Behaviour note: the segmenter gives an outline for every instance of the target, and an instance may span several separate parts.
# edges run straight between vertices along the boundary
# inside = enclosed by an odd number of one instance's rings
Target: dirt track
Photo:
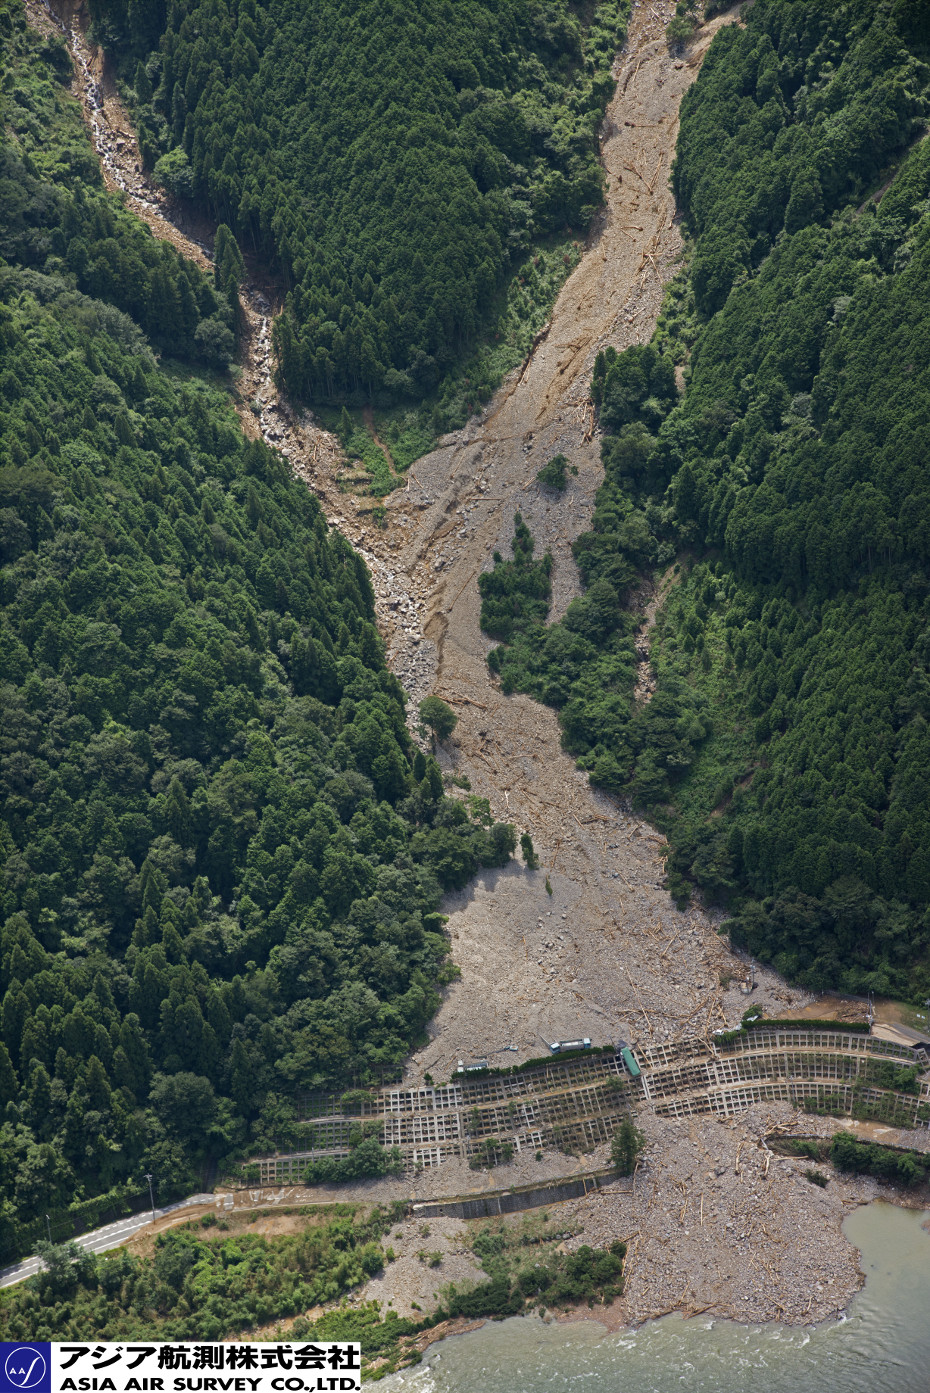
[[[480,631],[477,579],[495,547],[507,548],[517,507],[555,560],[553,616],[559,617],[579,588],[569,544],[588,523],[601,473],[587,386],[597,349],[648,340],[681,247],[668,181],[680,98],[693,79],[713,31],[733,15],[707,25],[684,59],[670,58],[662,35],[673,5],[635,5],[628,45],[617,61],[618,91],[605,120],[602,154],[609,177],[608,203],[554,309],[550,329],[524,370],[511,375],[483,415],[411,468],[407,489],[390,496],[388,529],[373,527],[364,502],[338,488],[341,461],[335,441],[278,399],[270,374],[269,319],[275,303],[273,288],[255,279],[243,292],[249,322],[239,408],[245,427],[280,447],[371,565],[390,660],[414,702],[432,689],[454,704],[460,723],[441,759],[467,777],[496,813],[532,833],[543,868],[532,873],[518,863],[484,876],[445,903],[460,980],[447,990],[427,1046],[408,1064],[408,1081],[446,1078],[456,1061],[516,1047],[491,1062],[513,1062],[542,1052],[542,1041],[588,1034],[597,1044],[623,1035],[647,1043],[708,1030],[741,1014],[747,998],[720,983],[745,974],[719,937],[714,917],[698,909],[678,913],[663,888],[663,840],[648,826],[593,790],[561,749],[556,714],[523,697],[502,695],[485,662],[490,645]],[[732,1135],[710,1120],[688,1128],[646,1117],[655,1160],[646,1159],[649,1215],[637,1215],[641,1251],[631,1252],[629,1292],[621,1318],[640,1320],[675,1307],[694,1309],[697,1299],[722,1313],[756,1317],[761,1296],[748,1277],[724,1292],[710,1279],[729,1270],[744,1237],[723,1201],[729,1182],[720,1184],[720,1223],[705,1234],[701,1208],[699,1256],[677,1214],[706,1157],[731,1159]],[[860,1281],[850,1251],[835,1229],[847,1206],[866,1196],[849,1186],[814,1215],[809,1185],[792,1183],[784,1192],[786,1269],[771,1272],[764,1307],[794,1321],[841,1309]],[[108,179],[159,235],[207,265],[210,230],[188,224],[143,176],[128,119],[81,31],[77,7],[60,0],[82,75],[76,85]],[[631,1219],[601,1200],[571,1202],[590,1241],[616,1235]],[[559,451],[579,468],[558,500],[534,483],[537,470]],[[773,974],[761,973],[753,1002],[778,1007],[799,1002]],[[835,1279],[812,1312],[808,1283],[825,1253],[826,1234]],[[558,1171],[569,1158],[554,1156],[533,1172]],[[37,0],[26,0],[31,18],[49,23]],[[804,1239],[795,1252],[787,1239],[800,1221]],[[752,1191],[761,1215],[770,1201]],[[709,1279],[691,1280],[698,1265]]]

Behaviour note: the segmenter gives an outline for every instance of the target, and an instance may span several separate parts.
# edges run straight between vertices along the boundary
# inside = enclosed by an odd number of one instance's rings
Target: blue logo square
[[[51,1347],[49,1343],[22,1343],[0,1342],[0,1393],[51,1393]]]

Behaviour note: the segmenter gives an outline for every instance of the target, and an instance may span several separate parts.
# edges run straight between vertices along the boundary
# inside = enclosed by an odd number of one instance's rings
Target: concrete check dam
[[[610,1051],[551,1061],[511,1071],[459,1075],[446,1086],[382,1089],[350,1104],[338,1095],[303,1095],[297,1100],[307,1147],[252,1159],[261,1186],[298,1184],[309,1161],[348,1154],[352,1129],[376,1131],[385,1147],[397,1146],[411,1175],[456,1156],[479,1166],[525,1151],[553,1148],[581,1154],[610,1139],[630,1109],[649,1108],[659,1116],[679,1118],[709,1115],[726,1118],[758,1103],[786,1102],[804,1110],[877,1119],[899,1127],[930,1125],[930,1076],[925,1055],[917,1050],[858,1032],[777,1028],[750,1030],[719,1045],[712,1038],[689,1038],[676,1044],[632,1047],[641,1074],[634,1080],[619,1054]],[[917,1092],[903,1091],[884,1084],[882,1065],[926,1071],[916,1082]]]

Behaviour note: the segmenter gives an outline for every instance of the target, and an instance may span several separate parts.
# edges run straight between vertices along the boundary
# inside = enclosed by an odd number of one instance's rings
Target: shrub
[[[833,1137],[830,1148],[830,1159],[838,1169],[849,1172],[870,1174],[879,1178],[911,1188],[926,1179],[930,1173],[930,1154],[895,1149],[860,1140],[849,1133],[839,1132]]]
[[[308,1185],[349,1182],[356,1179],[401,1174],[403,1167],[403,1157],[398,1147],[384,1148],[374,1136],[360,1141],[345,1157],[324,1157],[310,1162],[304,1171],[303,1182]]]
[[[193,196],[193,175],[187,155],[182,147],[176,147],[157,160],[153,171],[155,180],[176,197],[187,199]]]
[[[570,466],[567,457],[562,454],[558,454],[550,460],[537,474],[537,480],[544,485],[563,492],[567,484],[567,472],[577,475],[578,471],[576,466]]]

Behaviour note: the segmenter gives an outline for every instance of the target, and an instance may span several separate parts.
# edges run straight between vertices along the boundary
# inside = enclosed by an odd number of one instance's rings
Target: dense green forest
[[[559,706],[566,742],[597,785],[635,800],[671,835],[670,886],[683,897],[694,880],[711,899],[730,905],[732,938],[808,987],[930,995],[930,459],[930,143],[924,138],[930,91],[930,25],[925,7],[862,0],[840,7],[817,0],[756,0],[742,25],[721,30],[684,102],[673,180],[692,242],[687,270],[671,288],[653,344],[599,357],[592,386],[604,430],[604,475],[591,528],[574,546],[586,592],[559,626],[524,625],[490,658],[506,689],[524,689]],[[659,690],[646,706],[630,701],[635,669],[631,591],[645,570],[674,582],[652,645]],[[525,545],[504,583],[532,590]],[[672,360],[687,363],[685,392],[676,395]]]
[[[279,456],[243,435],[227,394],[186,369],[158,364],[154,322],[129,299],[151,264],[214,308],[213,291],[198,273],[162,249],[101,191],[75,106],[55,84],[62,57],[24,29],[20,5],[5,8],[4,167],[24,199],[4,198],[0,282],[0,500],[3,855],[0,1042],[0,1249],[17,1241],[17,1222],[124,1185],[136,1190],[146,1169],[162,1184],[190,1182],[203,1162],[272,1138],[294,1088],[376,1077],[397,1065],[436,1007],[448,949],[436,911],[442,890],[463,885],[479,865],[503,864],[515,846],[512,827],[471,822],[462,803],[445,798],[438,766],[410,744],[402,691],[385,665],[367,569]],[[140,269],[113,290],[69,267],[50,222],[71,209],[79,227],[107,226],[115,251]]]
[[[293,1233],[272,1239],[238,1228],[230,1233],[230,1221],[210,1215],[157,1238],[153,1257],[139,1258],[122,1250],[100,1259],[75,1245],[38,1245],[47,1269],[0,1297],[0,1331],[5,1339],[123,1339],[210,1340],[295,1316],[317,1305],[338,1300],[384,1267],[387,1256],[381,1242],[398,1216],[389,1209],[376,1208],[368,1214],[349,1204],[322,1210],[304,1209]],[[376,1320],[364,1343],[368,1346],[397,1334],[393,1321],[384,1330]],[[359,1335],[348,1331],[337,1338],[354,1339]]]
[[[613,84],[609,68],[626,26],[629,0],[532,0],[325,0],[310,7],[297,0],[179,0],[142,6],[131,0],[91,0],[96,32],[120,59],[134,102],[142,152],[166,187],[205,206],[281,274],[289,295],[274,332],[282,383],[292,395],[320,400],[352,394],[381,401],[424,398],[471,343],[508,271],[524,259],[532,241],[570,226],[584,228],[603,196],[595,133]]]

